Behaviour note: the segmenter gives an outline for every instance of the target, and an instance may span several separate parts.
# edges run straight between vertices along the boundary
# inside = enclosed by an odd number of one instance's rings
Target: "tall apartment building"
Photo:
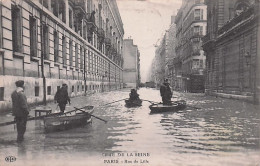
[[[116,0],[18,0],[0,1],[0,105],[0,109],[3,110],[10,108],[10,97],[11,93],[15,88],[15,81],[20,80],[25,80],[26,94],[29,103],[45,102],[49,100],[53,100],[55,92],[61,87],[62,83],[68,83],[69,96],[76,96],[97,91],[101,91],[120,88],[122,81],[122,48],[124,31],[122,22],[116,2]]]
[[[202,47],[202,37],[206,34],[207,16],[207,6],[205,5],[204,0],[183,0],[182,5],[178,12],[175,20],[176,26],[176,37],[177,41],[176,48],[176,58],[174,59],[176,79],[176,89],[182,90],[190,92],[204,92],[204,77],[205,63],[206,59]]]
[[[124,39],[123,44],[123,60],[128,63],[123,63],[123,81],[125,85],[123,86],[127,87],[138,88],[140,83],[141,76],[140,75],[140,53],[137,46],[133,44],[133,39]]]
[[[221,0],[207,0],[208,10],[207,34],[203,39],[203,47],[207,56],[206,89],[207,94],[231,98],[246,100],[252,102],[259,103],[260,85],[260,77],[259,73],[260,69],[260,18],[260,8],[259,1],[251,0],[231,0],[227,1]]]

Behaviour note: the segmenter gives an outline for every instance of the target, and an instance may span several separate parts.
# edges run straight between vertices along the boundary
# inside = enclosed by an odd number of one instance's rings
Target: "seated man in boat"
[[[140,100],[139,95],[135,89],[131,89],[131,93],[129,95],[130,98],[128,99],[131,101]]]
[[[160,96],[161,94],[163,104],[168,105],[172,104],[171,103],[172,93],[170,86],[169,82],[168,84],[168,79],[165,79],[163,84],[161,85],[160,90]]]
[[[62,86],[56,93],[54,99],[56,103],[56,100],[60,108],[60,110],[63,114],[67,103],[69,102],[70,105],[70,99],[68,95],[67,86],[67,84],[62,84]]]

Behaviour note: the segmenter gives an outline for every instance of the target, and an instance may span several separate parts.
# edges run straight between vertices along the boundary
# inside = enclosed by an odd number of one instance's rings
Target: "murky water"
[[[143,102],[142,107],[132,108],[125,108],[124,100],[104,107],[100,105],[128,97],[129,90],[101,93],[90,96],[72,99],[72,106],[68,107],[90,104],[96,106],[95,115],[104,119],[108,120],[108,123],[93,118],[93,123],[83,127],[61,132],[44,134],[43,121],[30,121],[25,136],[25,141],[19,145],[15,142],[16,134],[12,125],[0,128],[1,135],[0,138],[0,165],[7,164],[11,164],[4,161],[6,156],[15,156],[17,159],[15,164],[20,165],[117,165],[175,165],[179,166],[196,165],[235,165],[233,166],[242,165],[260,165],[260,113],[259,107],[244,102],[205,96],[202,94],[183,94],[175,92],[174,95],[181,99],[187,100],[189,105],[186,109],[175,113],[149,114],[149,102]],[[148,89],[139,89],[140,98],[157,102],[161,100],[158,90]],[[0,120],[4,121],[6,116],[2,116]],[[51,106],[54,110],[56,106],[52,104]],[[196,110],[194,107],[201,108]]]

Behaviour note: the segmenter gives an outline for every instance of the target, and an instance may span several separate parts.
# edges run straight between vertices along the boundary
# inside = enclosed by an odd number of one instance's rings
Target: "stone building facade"
[[[207,34],[203,39],[203,47],[206,53],[207,58],[206,85],[206,93],[208,94],[238,99],[246,100],[252,102],[259,103],[259,95],[260,83],[259,79],[260,53],[260,39],[259,14],[260,10],[259,5],[259,0],[231,0],[227,1],[221,0],[207,0],[208,10]]]
[[[182,5],[177,14],[175,21],[177,29],[176,32],[176,57],[174,61],[175,66],[176,78],[177,76],[176,83],[176,89],[191,92],[204,92],[204,75],[206,56],[205,58],[204,52],[202,48],[202,37],[206,34],[207,16],[207,7],[204,2],[204,0],[193,0],[195,1],[187,0],[183,0]]]
[[[133,44],[133,39],[124,39],[123,44],[123,60],[128,63],[123,63],[123,82],[125,87],[138,88],[140,83],[141,76],[140,75],[140,53],[137,46]]]
[[[62,83],[68,84],[69,95],[73,97],[90,93],[120,88],[122,83],[122,65],[123,63],[122,52],[124,29],[117,5],[115,0],[18,0],[0,1],[0,105],[0,109],[5,110],[9,109],[11,105],[10,96],[15,87],[15,81],[20,80],[25,80],[25,92],[29,103],[42,103],[53,99],[57,89],[61,87]]]

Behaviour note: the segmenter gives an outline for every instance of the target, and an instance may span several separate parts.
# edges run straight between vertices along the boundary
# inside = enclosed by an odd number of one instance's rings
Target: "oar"
[[[83,112],[89,114],[89,115],[94,117],[105,122],[106,124],[107,122],[107,121],[99,117],[93,115],[81,109],[74,107],[75,109]]]
[[[147,101],[151,103],[152,104],[158,104],[158,102],[156,102],[148,100],[140,99],[143,101]]]
[[[118,100],[113,102],[102,105],[100,106],[104,106],[114,103],[127,99],[129,98],[125,98],[125,99]]]

